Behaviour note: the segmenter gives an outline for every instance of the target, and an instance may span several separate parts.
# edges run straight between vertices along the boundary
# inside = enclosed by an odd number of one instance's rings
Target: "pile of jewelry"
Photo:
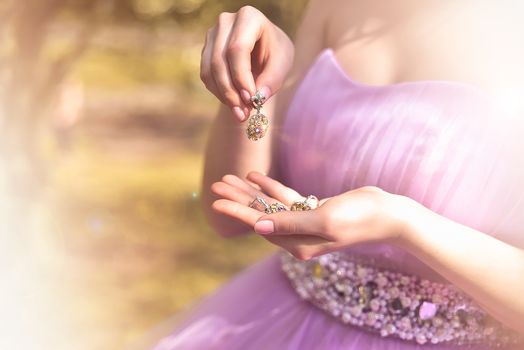
[[[269,205],[261,196],[257,196],[249,205],[249,207],[256,209],[260,211],[263,211],[267,214],[288,210],[283,204],[276,202]],[[300,211],[309,210],[313,209],[317,207],[319,203],[317,197],[310,195],[302,200],[294,201],[291,205],[290,210],[295,211]]]
[[[524,350],[524,336],[519,335],[506,327],[485,312],[470,299],[450,284],[438,283],[411,275],[378,267],[370,257],[357,257],[347,252],[338,252],[330,253],[305,261],[296,259],[286,251],[281,251],[282,269],[288,277],[299,296],[324,310],[344,323],[364,328],[382,336],[391,336],[421,344],[429,343],[433,344],[444,343],[459,345],[485,344],[499,349],[509,345],[522,344]]]

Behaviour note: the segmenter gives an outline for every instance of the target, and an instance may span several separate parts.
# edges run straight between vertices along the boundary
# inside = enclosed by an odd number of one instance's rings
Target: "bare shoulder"
[[[520,0],[507,0],[502,7],[496,2],[483,0],[473,1],[431,0],[419,2],[410,0],[383,1],[379,0],[350,0],[335,2],[336,11],[331,11],[325,32],[327,45],[334,48],[335,54],[344,69],[356,80],[370,84],[388,84],[403,81],[426,80],[449,80],[466,82],[490,90],[514,86],[520,89],[524,88],[524,45],[521,36],[524,31],[524,24],[519,15],[524,7]]]

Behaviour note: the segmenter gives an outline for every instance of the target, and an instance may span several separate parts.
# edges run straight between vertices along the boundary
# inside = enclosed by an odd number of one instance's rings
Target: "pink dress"
[[[482,91],[467,84],[445,81],[418,81],[382,86],[370,86],[353,81],[340,66],[331,49],[325,49],[317,57],[299,86],[291,103],[281,130],[279,162],[283,182],[303,194],[314,194],[320,198],[337,194],[366,185],[375,185],[389,192],[409,196],[435,212],[524,249],[524,158],[521,152],[524,148],[524,128],[515,123]],[[326,349],[367,350],[464,349],[463,345],[443,341],[447,335],[435,323],[440,300],[421,300],[412,308],[392,292],[387,303],[381,302],[385,294],[379,289],[392,288],[387,279],[381,284],[376,268],[368,270],[378,283],[371,286],[374,292],[367,295],[369,284],[356,286],[345,300],[344,283],[330,286],[330,277],[321,281],[319,276],[341,267],[329,261],[283,265],[283,253],[276,253],[244,270],[212,294],[202,299],[168,336],[158,340],[153,350],[192,349]],[[370,243],[348,248],[342,253],[366,258],[399,273],[394,279],[412,281],[416,276],[439,286],[451,286],[437,273],[405,251],[383,243]],[[398,333],[405,325],[402,320],[389,326],[379,317],[378,325],[366,317],[362,327],[363,313],[395,311],[405,307],[408,326],[417,317],[430,317],[423,337],[417,337],[415,323]],[[341,303],[353,295],[366,304],[368,296],[379,300],[372,311],[353,306],[346,310]],[[360,277],[359,266],[349,263],[341,273]],[[340,300],[322,288],[340,288]],[[470,349],[491,349],[487,343],[472,345]],[[469,247],[464,247],[464,258],[475,252]],[[507,348],[524,349],[523,344]],[[444,323],[453,322],[444,316]],[[478,332],[487,332],[481,326]]]

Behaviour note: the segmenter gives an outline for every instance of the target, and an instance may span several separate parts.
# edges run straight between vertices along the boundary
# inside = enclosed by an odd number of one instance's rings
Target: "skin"
[[[394,84],[398,82],[436,79],[458,81],[477,87],[495,96],[502,91],[524,92],[524,45],[519,37],[524,28],[514,15],[520,3],[508,1],[503,7],[488,1],[399,1],[386,2],[376,1],[311,1],[292,47],[282,32],[252,9],[227,17],[240,25],[221,25],[231,31],[226,35],[208,35],[207,47],[214,39],[213,49],[223,47],[222,63],[238,68],[209,70],[203,76],[206,85],[225,105],[221,107],[212,129],[206,153],[203,204],[211,224],[222,236],[234,236],[254,230],[266,239],[303,260],[361,242],[386,241],[406,249],[470,296],[496,318],[515,330],[524,333],[524,250],[439,215],[407,197],[389,193],[373,186],[366,186],[329,198],[322,199],[319,209],[305,212],[283,212],[266,215],[248,207],[256,194],[263,195],[270,201],[278,201],[288,206],[300,197],[298,193],[279,182],[279,171],[271,161],[278,151],[278,129],[297,84],[318,53],[325,47],[333,48],[336,58],[352,79],[370,85]],[[252,93],[253,83],[258,89],[267,86],[271,98],[264,106],[264,112],[270,116],[272,132],[256,143],[247,140],[242,115],[236,115],[233,107],[241,103],[243,88]],[[244,47],[228,51],[229,44],[222,39],[239,37],[250,26],[258,26],[244,43]],[[211,55],[204,48],[202,60],[203,71],[207,69]],[[228,72],[248,77],[244,81],[231,77],[223,77]],[[247,65],[248,50],[255,56],[253,67]],[[464,259],[464,247],[468,247],[468,258]],[[286,54],[272,56],[277,50]]]

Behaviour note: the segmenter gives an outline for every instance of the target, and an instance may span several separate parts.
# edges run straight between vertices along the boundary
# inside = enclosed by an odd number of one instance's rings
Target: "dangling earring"
[[[248,126],[246,131],[247,135],[250,140],[256,141],[264,137],[268,128],[269,122],[268,118],[263,114],[261,113],[262,105],[266,98],[263,93],[257,90],[254,96],[251,97],[251,101],[256,109],[256,113],[250,116],[248,120]]]

